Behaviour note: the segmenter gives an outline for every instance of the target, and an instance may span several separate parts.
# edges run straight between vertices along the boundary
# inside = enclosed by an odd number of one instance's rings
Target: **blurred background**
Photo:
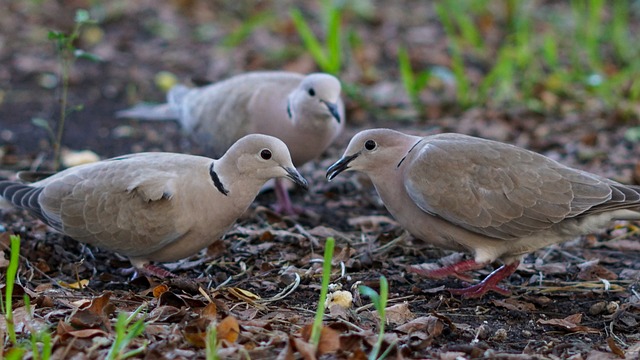
[[[326,0],[301,3],[290,1],[242,1],[174,0],[161,1],[35,0],[4,0],[0,2],[0,136],[0,160],[3,167],[14,168],[37,165],[50,166],[56,142],[62,149],[91,150],[102,157],[145,150],[188,151],[176,123],[149,124],[114,118],[115,112],[140,102],[163,102],[167,89],[177,83],[198,85],[253,70],[325,71],[341,78],[348,109],[348,123],[352,129],[380,126],[410,128],[420,131],[453,131],[507,141],[565,159],[569,165],[580,161],[620,180],[633,181],[637,156],[636,144],[640,139],[640,27],[640,1],[534,1],[498,0],[426,1]],[[62,136],[58,141],[61,118],[65,118]]]

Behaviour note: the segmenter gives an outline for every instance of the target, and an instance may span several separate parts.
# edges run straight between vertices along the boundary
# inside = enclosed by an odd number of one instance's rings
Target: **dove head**
[[[299,86],[290,94],[289,103],[289,112],[295,122],[299,119],[317,119],[325,122],[327,118],[340,123],[344,120],[343,111],[339,103],[341,90],[341,85],[338,79],[332,75],[321,73],[316,73],[305,76]]]
[[[241,177],[253,178],[262,181],[266,181],[273,178],[288,178],[297,184],[306,189],[308,188],[308,183],[299,173],[293,165],[289,151],[286,145],[280,140],[272,136],[257,134],[251,134],[240,139],[235,143],[219,161],[234,161]]]
[[[404,158],[412,148],[421,138],[414,136],[408,135],[389,129],[369,129],[361,132],[355,135],[350,142],[341,159],[336,162],[328,168],[326,178],[330,181],[343,171],[360,171],[365,173],[370,176],[374,176],[389,169],[395,169],[399,167]]]

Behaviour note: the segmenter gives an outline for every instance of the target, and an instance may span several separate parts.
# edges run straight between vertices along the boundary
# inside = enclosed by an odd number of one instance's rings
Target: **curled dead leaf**
[[[153,288],[153,291],[152,291],[154,298],[158,298],[164,293],[170,290],[168,286],[164,284],[161,284]]]
[[[539,324],[555,326],[566,330],[570,332],[600,333],[600,331],[596,329],[580,325],[582,317],[582,313],[577,313],[566,317],[562,319],[551,319],[547,320],[539,319],[538,322]]]

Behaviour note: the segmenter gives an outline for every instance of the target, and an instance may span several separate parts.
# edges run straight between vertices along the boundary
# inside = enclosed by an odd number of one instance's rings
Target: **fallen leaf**
[[[321,356],[320,355],[337,351],[340,347],[340,339],[339,332],[329,327],[324,326],[321,328],[321,332],[317,350],[317,355]],[[312,324],[308,324],[302,328],[301,333],[302,341],[310,345],[309,341],[311,336],[312,328]]]
[[[531,312],[537,310],[534,304],[528,302],[524,302],[517,300],[513,298],[508,298],[504,300],[499,300],[497,299],[492,301],[493,304],[499,307],[502,307],[512,311]]]
[[[395,330],[403,333],[410,334],[419,331],[423,331],[429,334],[430,336],[435,337],[439,336],[442,332],[444,328],[444,323],[438,317],[432,315],[419,317],[405,324],[399,326],[395,328]]]
[[[622,349],[617,345],[615,341],[612,337],[608,337],[607,339],[607,343],[609,347],[614,354],[618,356],[622,359],[625,359],[625,355]]]
[[[148,318],[148,322],[175,322],[179,321],[185,317],[186,313],[185,308],[177,308],[172,306],[164,305],[160,305],[155,308],[149,313]]]
[[[217,332],[217,340],[225,340],[231,343],[236,342],[239,336],[240,331],[238,322],[236,318],[232,316],[227,316],[218,324],[216,328]]]
[[[240,299],[241,300],[252,303],[256,300],[262,299],[261,298],[261,297],[247,290],[241,289],[242,288],[231,287],[233,288],[228,288],[227,291],[232,295]]]
[[[164,293],[170,290],[168,286],[164,284],[161,284],[153,288],[153,291],[152,291],[154,298],[158,298]]]
[[[89,279],[83,279],[79,281],[72,283],[67,283],[63,281],[58,281],[58,284],[63,287],[70,289],[79,290],[86,288],[89,283]]]
[[[596,329],[584,326],[578,325],[581,321],[582,317],[582,313],[578,313],[565,317],[567,318],[562,319],[551,319],[547,320],[539,319],[537,323],[545,325],[550,325],[562,328],[570,332],[600,333],[600,331]]]
[[[98,335],[104,336],[108,336],[108,333],[102,330],[98,329],[83,329],[79,330],[75,330],[69,331],[66,333],[77,338],[89,338]]]
[[[201,316],[207,318],[211,320],[215,320],[217,316],[217,305],[212,302],[208,304],[201,310]]]
[[[402,302],[404,303],[397,304],[386,308],[386,312],[385,317],[387,322],[391,324],[404,324],[410,321],[416,317],[415,314],[410,311],[409,307],[408,302]]]
[[[200,317],[189,322],[184,328],[182,332],[184,337],[188,342],[197,347],[202,348],[206,348],[206,341],[205,343],[207,328],[211,322],[211,320],[204,318]]]

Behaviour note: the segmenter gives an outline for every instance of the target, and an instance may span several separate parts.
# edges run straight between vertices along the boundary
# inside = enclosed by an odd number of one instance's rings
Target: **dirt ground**
[[[304,327],[312,322],[318,303],[325,237],[336,238],[332,283],[354,294],[354,306],[345,310],[333,306],[324,319],[328,329],[321,358],[364,359],[374,343],[380,322],[368,299],[357,296],[357,285],[364,284],[377,289],[380,275],[387,277],[390,291],[384,348],[391,346],[390,358],[589,359],[639,358],[640,351],[640,224],[619,222],[601,232],[531,253],[505,284],[513,293],[508,297],[491,293],[479,299],[464,299],[449,294],[446,289],[464,286],[459,280],[430,280],[406,272],[409,264],[448,264],[464,255],[436,249],[402,233],[364,176],[347,174],[327,183],[325,169],[339,158],[352,135],[365,128],[389,127],[416,134],[456,132],[503,141],[538,151],[563,163],[626,183],[640,183],[640,147],[624,138],[625,130],[639,122],[598,106],[567,104],[557,111],[533,112],[520,107],[456,109],[446,89],[438,94],[424,93],[425,117],[412,122],[409,100],[402,90],[395,61],[399,41],[409,44],[415,66],[448,65],[447,44],[429,1],[374,2],[371,16],[346,16],[361,39],[361,46],[349,53],[342,83],[359,85],[359,98],[346,96],[348,129],[321,158],[300,168],[312,186],[308,192],[293,190],[293,201],[307,210],[299,216],[283,217],[269,210],[275,198],[272,192],[264,192],[221,242],[186,260],[162,265],[180,277],[166,280],[133,275],[125,258],[62,237],[25,213],[5,210],[0,216],[0,247],[8,260],[9,232],[22,236],[20,277],[14,299],[17,329],[21,337],[47,326],[54,334],[54,358],[92,359],[105,357],[114,336],[113,325],[118,312],[130,312],[145,303],[147,328],[128,350],[147,344],[137,358],[157,359],[204,358],[202,331],[210,321],[237,322],[239,336],[222,335],[221,358],[281,359],[314,358],[305,342]],[[175,0],[171,1],[19,1],[0,1],[0,99],[0,177],[14,178],[16,170],[51,167],[51,147],[48,133],[30,122],[32,118],[45,118],[54,126],[60,112],[58,60],[46,33],[51,29],[72,31],[75,8],[89,8],[99,24],[84,31],[76,46],[102,57],[102,63],[78,60],[70,73],[69,103],[83,108],[68,115],[63,141],[66,150],[92,150],[102,158],[139,151],[199,152],[174,123],[143,123],[115,118],[114,113],[141,101],[163,102],[165,92],[153,81],[162,70],[176,75],[179,83],[197,79],[217,80],[249,70],[282,69],[306,73],[318,70],[305,52],[288,16],[288,2]],[[268,9],[272,16],[233,46],[223,45],[242,25]],[[480,280],[500,264],[472,273]],[[33,314],[27,313],[22,294],[29,295]],[[7,262],[0,259],[2,286]],[[74,289],[80,280],[89,281],[83,289]]]

